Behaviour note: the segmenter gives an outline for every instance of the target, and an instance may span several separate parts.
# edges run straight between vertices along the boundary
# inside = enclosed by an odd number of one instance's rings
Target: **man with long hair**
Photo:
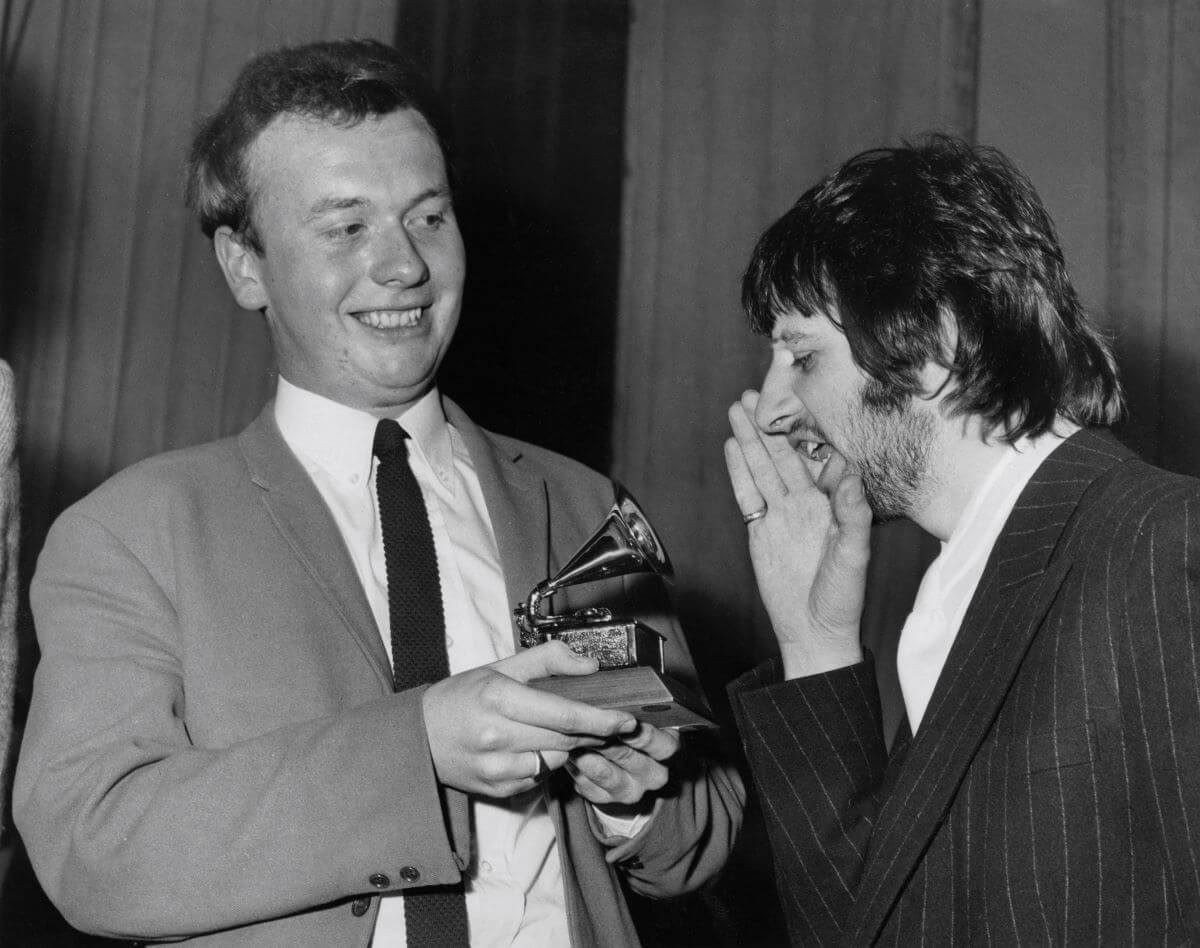
[[[743,282],[743,301],[753,329],[770,337],[771,361],[761,388],[732,405],[726,456],[764,603],[779,641],[780,657],[731,686],[743,740],[766,810],[789,929],[797,944],[1177,942],[1200,938],[1200,685],[1196,641],[1200,586],[1200,483],[1141,463],[1105,430],[1124,410],[1111,352],[1081,310],[1050,220],[1029,181],[999,152],[938,135],[916,145],[865,151],[809,190],[760,239]],[[858,640],[872,519],[908,517],[941,541],[941,553],[926,573],[899,641],[896,664],[906,713],[888,751],[872,661]]]

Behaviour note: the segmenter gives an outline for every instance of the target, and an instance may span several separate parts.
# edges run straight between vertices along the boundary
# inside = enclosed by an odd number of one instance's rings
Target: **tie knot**
[[[405,442],[409,435],[397,421],[385,418],[378,421],[373,444],[373,454],[382,461],[398,456],[404,458],[407,453]]]

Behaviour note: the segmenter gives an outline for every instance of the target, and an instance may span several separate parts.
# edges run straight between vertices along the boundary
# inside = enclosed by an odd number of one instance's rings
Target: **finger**
[[[595,752],[588,752],[572,756],[570,768],[577,786],[585,781],[602,793],[607,799],[593,799],[592,802],[630,803],[640,799],[642,791],[638,789],[628,773]]]
[[[779,434],[762,438],[764,449],[789,492],[799,489],[807,489],[815,485],[814,469],[803,452],[793,447],[785,435]]]
[[[772,461],[787,489],[806,488],[815,483],[816,479],[813,468],[803,453],[792,446],[785,432],[779,432],[772,434],[763,434],[756,420],[756,409],[760,398],[759,393],[752,391],[744,392],[741,401],[747,416],[755,425],[765,450]]]
[[[625,745],[657,761],[665,761],[672,757],[678,750],[680,745],[680,739],[676,731],[663,730],[647,723],[642,722],[635,733],[621,740]]]
[[[738,442],[732,436],[724,442],[724,455],[736,503],[743,517],[764,507],[766,502],[755,483]]]
[[[493,663],[491,667],[513,679],[523,683],[532,679],[558,675],[587,675],[599,669],[596,658],[576,653],[561,641],[552,641],[527,649],[522,649],[512,656]]]
[[[503,799],[527,791],[543,782],[550,774],[564,766],[570,757],[565,753],[548,750],[537,751],[528,750],[517,753],[494,753],[482,755],[476,763],[478,779],[468,791],[494,798]]]
[[[872,520],[872,511],[866,499],[861,477],[851,474],[841,479],[833,493],[831,506],[838,530],[832,552],[841,568],[865,572],[870,555],[870,540]]]
[[[519,778],[526,778],[534,782],[539,782],[547,777],[556,770],[562,768],[571,757],[567,752],[547,749],[532,749],[512,755],[515,762],[515,776]]]
[[[541,750],[530,749],[516,753],[494,755],[490,763],[494,768],[490,774],[496,782],[505,780],[537,783],[547,778],[550,774],[564,766],[570,758],[567,753],[545,749]]]
[[[627,803],[636,802],[647,792],[661,788],[667,781],[670,773],[664,765],[640,752],[621,744],[616,744],[590,751],[580,752],[573,755],[572,762],[581,772],[619,801]]]
[[[479,701],[501,719],[564,735],[604,737],[632,734],[637,728],[637,720],[628,712],[599,708],[527,686],[501,674],[493,674],[479,686]],[[500,666],[523,657],[519,654],[493,666],[492,672],[501,671]],[[560,646],[566,648],[559,643],[550,643],[528,651]]]
[[[611,742],[611,738],[576,734],[570,734],[500,718],[495,718],[481,725],[475,733],[473,740],[468,746],[468,750],[484,753],[525,754],[532,750],[551,751],[562,753],[584,749],[598,748]]]
[[[581,772],[573,761],[566,765],[567,772],[571,773],[576,792],[585,799],[594,804],[605,805],[617,802],[608,791],[599,786]]]
[[[741,402],[732,404],[728,413],[731,429],[756,487],[768,504],[775,498],[783,496],[786,492],[786,487],[771,457],[766,450],[761,433]]]

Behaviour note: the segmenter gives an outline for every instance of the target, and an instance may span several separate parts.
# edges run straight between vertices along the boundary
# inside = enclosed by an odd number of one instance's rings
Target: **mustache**
[[[811,426],[799,419],[791,423],[783,433],[790,439],[797,438],[807,441],[817,441],[821,443],[830,443],[827,437],[821,429]]]

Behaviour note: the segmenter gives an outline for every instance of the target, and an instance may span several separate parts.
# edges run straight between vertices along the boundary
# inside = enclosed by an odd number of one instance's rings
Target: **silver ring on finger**
[[[540,751],[532,750],[531,752],[534,756],[535,760],[534,771],[531,778],[534,782],[541,782],[549,774],[550,769]]]
[[[743,522],[748,525],[753,522],[764,517],[766,515],[768,508],[765,503],[762,507],[748,513],[743,514]]]

